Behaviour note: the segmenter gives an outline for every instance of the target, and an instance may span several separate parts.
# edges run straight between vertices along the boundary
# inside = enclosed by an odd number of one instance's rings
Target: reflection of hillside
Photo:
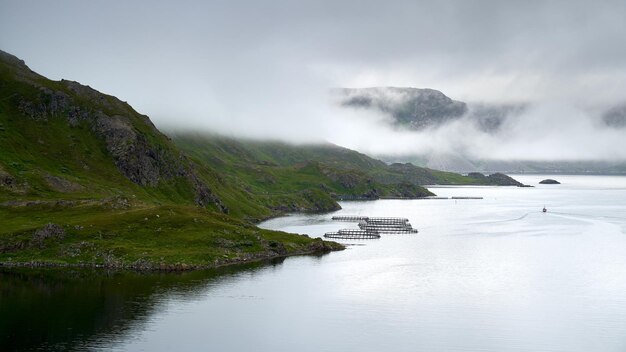
[[[241,272],[251,273],[271,265],[280,265],[284,259],[278,259],[270,262],[249,264],[244,266],[218,268],[213,270],[176,273],[155,273],[111,272],[81,269],[0,270],[0,351],[25,350],[70,350],[107,335],[118,335],[145,321],[159,306],[161,302],[172,297],[193,300],[211,285],[234,279]]]

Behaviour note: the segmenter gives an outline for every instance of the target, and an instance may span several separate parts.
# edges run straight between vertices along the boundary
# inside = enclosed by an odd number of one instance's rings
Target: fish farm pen
[[[365,221],[369,223],[394,224],[404,223],[408,222],[408,218],[388,217],[378,217],[356,216],[333,216],[331,220],[338,221],[357,222],[361,221]]]
[[[380,238],[379,232],[356,229],[343,229],[336,232],[328,232],[323,236],[327,238],[344,239],[375,239]]]
[[[413,227],[408,227],[404,228],[398,227],[375,226],[367,225],[362,225],[364,226],[359,226],[362,230],[369,231],[375,231],[379,233],[393,234],[410,233],[418,233],[418,230],[411,228]]]
[[[332,220],[336,221],[340,221],[355,222],[362,221],[368,219],[368,217],[362,216],[334,216],[333,215]]]
[[[346,216],[333,216],[332,220],[358,223],[359,229],[343,229],[336,232],[330,232],[325,234],[324,237],[338,239],[367,239],[380,238],[380,233],[391,234],[397,234],[418,233],[417,229],[413,229],[407,218],[389,217]]]

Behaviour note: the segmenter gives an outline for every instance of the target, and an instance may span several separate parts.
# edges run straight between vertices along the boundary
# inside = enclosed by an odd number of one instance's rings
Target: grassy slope
[[[0,256],[2,262],[20,262],[43,261],[49,263],[90,264],[102,264],[115,267],[158,268],[168,269],[185,266],[204,267],[269,257],[307,252],[314,250],[330,249],[331,244],[301,236],[260,229],[251,224],[235,220],[226,215],[211,212],[196,206],[154,205],[124,209],[113,209],[97,205],[74,206],[66,208],[56,206],[40,205],[33,207],[0,208],[0,216],[4,219]],[[45,240],[43,245],[33,242],[33,230],[51,221],[62,225],[66,233],[65,238],[52,238]]]
[[[134,132],[144,137],[151,149],[160,154],[179,155],[180,151],[143,116],[116,98],[88,90],[88,94],[77,93],[71,88],[75,83],[50,81],[3,54],[0,63],[0,205],[0,262],[17,262],[40,261],[59,263],[75,263],[148,266],[181,264],[207,266],[225,262],[328,249],[330,244],[300,236],[258,229],[240,218],[247,217],[257,219],[274,214],[270,208],[252,198],[240,186],[225,181],[218,172],[205,165],[194,165],[195,172],[231,211],[229,215],[221,214],[213,204],[204,208],[194,205],[194,186],[184,177],[161,178],[156,185],[141,185],[133,182],[121,172],[101,136],[97,136],[85,120],[75,124],[68,123],[68,110],[50,110],[49,92],[59,92],[68,96],[72,103],[83,111],[99,111],[111,116],[123,116],[132,126]],[[59,224],[66,233],[64,238],[50,238],[42,243],[33,242],[33,233],[47,223]],[[27,116],[23,102],[32,102],[39,112],[49,112],[44,116]]]
[[[176,145],[197,159],[215,168],[227,170],[229,174],[234,175],[248,184],[261,190],[276,192],[293,190],[298,187],[305,187],[305,184],[295,185],[291,178],[308,163],[317,163],[321,169],[347,173],[360,176],[364,180],[369,180],[381,190],[381,196],[393,196],[400,189],[402,184],[423,185],[439,184],[450,185],[475,185],[494,184],[488,179],[479,179],[458,174],[419,167],[409,164],[396,164],[390,165],[355,151],[330,144],[310,145],[295,145],[279,142],[271,142],[236,139],[214,135],[203,135],[179,133],[172,137]],[[367,187],[351,190],[329,181],[318,172],[310,175],[309,180],[297,179],[304,181],[309,185],[323,183],[329,184],[334,193],[352,195],[365,192]]]
[[[318,145],[296,146],[278,142],[257,142],[246,140],[239,140],[216,136],[182,135],[174,135],[173,141],[184,151],[200,163],[209,165],[215,169],[223,170],[231,182],[241,182],[244,187],[257,197],[269,195],[274,199],[280,199],[282,204],[302,197],[303,191],[327,194],[333,198],[360,197],[368,198],[377,195],[383,197],[416,197],[433,195],[425,189],[402,180],[391,182],[382,182],[374,179],[370,170],[383,170],[387,167],[383,162],[373,159],[354,151],[332,145]],[[322,199],[321,195],[315,198]]]
[[[44,261],[62,263],[86,263],[147,266],[169,265],[180,263],[203,266],[261,256],[270,256],[331,248],[332,244],[302,237],[258,229],[250,224],[257,220],[289,211],[325,211],[339,208],[336,199],[350,197],[413,197],[431,195],[419,184],[476,184],[488,181],[416,167],[409,164],[390,166],[357,152],[331,145],[295,146],[282,143],[234,140],[221,137],[178,136],[174,143],[154,127],[147,117],[136,112],[128,104],[73,82],[49,80],[32,72],[22,63],[0,52],[0,219],[0,262]],[[112,149],[107,136],[98,135],[89,119],[70,123],[70,114],[77,109],[91,116],[102,112],[112,119],[118,118],[136,134],[144,138],[152,159],[163,171],[154,184],[143,184],[124,173],[112,153],[130,146],[123,143]],[[193,173],[229,210],[228,215],[220,213],[221,207],[214,203],[202,208],[194,205],[197,188],[186,173],[168,173],[167,166],[173,163]],[[33,233],[47,223],[60,224],[66,234],[63,238],[52,238],[40,243],[33,242]],[[63,105],[53,99],[57,93],[67,97],[72,105]],[[129,159],[141,165],[141,155]]]

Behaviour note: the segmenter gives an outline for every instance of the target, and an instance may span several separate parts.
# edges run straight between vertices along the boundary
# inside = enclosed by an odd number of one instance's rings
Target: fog
[[[490,133],[479,129],[475,123],[466,117],[447,123],[442,126],[415,132],[399,131],[383,120],[369,119],[367,124],[357,125],[350,134],[342,139],[346,146],[374,155],[456,155],[473,160],[487,159],[500,160],[574,161],[579,160],[598,160],[605,161],[626,159],[626,130],[607,127],[586,110],[578,109],[567,103],[554,102],[534,105],[530,106],[524,113],[507,119],[497,132]],[[352,117],[351,121],[356,121],[357,117]],[[342,136],[336,135],[337,140]]]
[[[482,159],[591,160],[626,160],[626,130],[606,128],[600,121],[601,112],[626,100],[626,9],[625,1],[392,1],[273,1],[269,2],[249,1],[15,1],[0,0],[0,48],[24,59],[32,69],[53,79],[72,79],[129,102],[138,111],[148,114],[158,127],[167,130],[211,131],[231,135],[302,142],[328,141],[371,154],[408,155],[430,153],[452,153]],[[528,103],[530,107],[523,114],[507,120],[497,133],[489,134],[474,127],[464,118],[435,129],[418,132],[401,131],[389,124],[389,116],[379,112],[340,108],[330,93],[333,87],[405,86],[438,89],[457,101],[497,103]]]

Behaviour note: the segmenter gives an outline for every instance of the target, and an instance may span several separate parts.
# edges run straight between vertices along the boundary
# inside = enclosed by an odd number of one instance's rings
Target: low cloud
[[[72,79],[121,98],[148,115],[163,129],[209,131],[249,137],[282,139],[294,142],[328,141],[374,154],[452,153],[493,159],[625,159],[624,130],[606,128],[597,122],[599,111],[626,100],[626,46],[620,44],[626,36],[626,3],[618,0],[593,1],[532,1],[528,2],[443,0],[439,1],[318,1],[304,2],[282,1],[262,2],[246,0],[224,1],[113,1],[101,2],[70,0],[60,2],[1,0],[0,5],[0,47],[24,59],[32,69],[54,79]],[[375,86],[400,86],[438,89],[455,100],[493,103],[528,102],[532,108],[505,123],[496,134],[485,133],[462,119],[422,133],[401,131],[391,126],[385,114],[337,108],[327,92],[334,87],[370,87]]]

